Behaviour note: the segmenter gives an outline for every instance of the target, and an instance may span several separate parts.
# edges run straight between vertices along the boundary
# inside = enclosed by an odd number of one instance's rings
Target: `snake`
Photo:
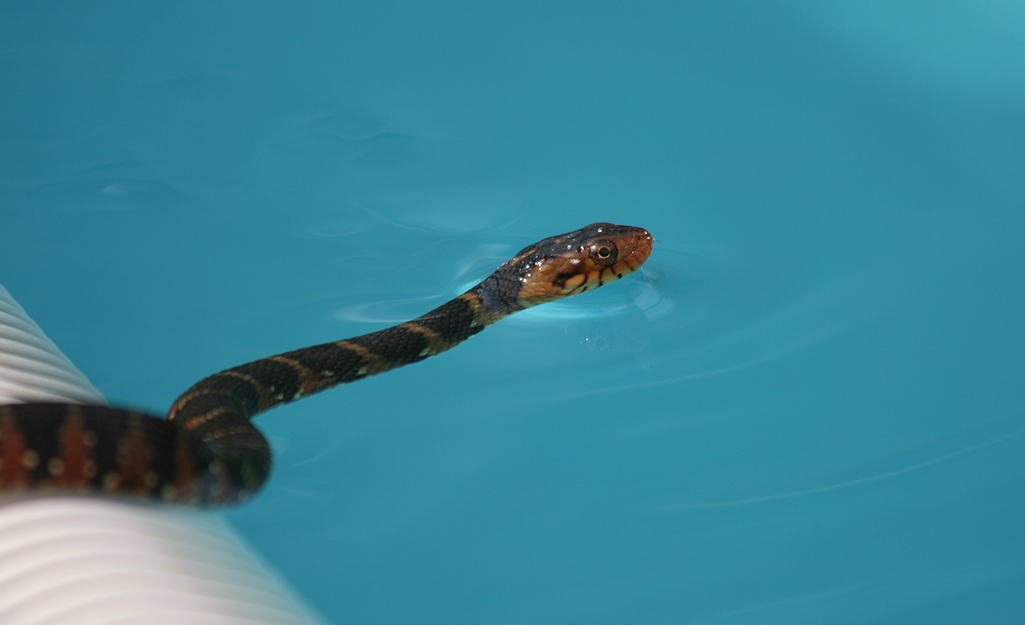
[[[93,495],[135,501],[209,507],[239,504],[252,498],[268,480],[272,462],[271,446],[251,421],[255,415],[324,390],[427,359],[450,349],[514,312],[600,287],[636,271],[649,257],[654,239],[646,229],[607,223],[597,223],[529,245],[468,291],[415,319],[364,335],[298,349],[233,367],[200,380],[174,401],[165,418],[114,407],[68,403],[29,403],[0,406],[0,496]]]

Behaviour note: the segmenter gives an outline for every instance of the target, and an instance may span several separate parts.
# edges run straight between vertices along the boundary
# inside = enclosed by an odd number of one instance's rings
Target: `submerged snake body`
[[[264,411],[328,388],[417,362],[452,348],[497,321],[520,310],[595,288],[634,272],[647,258],[652,248],[652,236],[643,229],[599,223],[528,246],[473,288],[421,317],[373,333],[280,354],[235,367],[201,380],[175,401],[165,419],[110,407],[49,403],[0,406],[0,493],[95,494],[207,506],[241,502],[249,498],[264,484],[271,467],[271,447],[249,419]]]

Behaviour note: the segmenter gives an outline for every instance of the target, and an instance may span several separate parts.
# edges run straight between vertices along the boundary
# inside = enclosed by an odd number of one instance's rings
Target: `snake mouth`
[[[653,248],[653,237],[647,230],[640,228],[635,228],[636,232],[631,231],[620,238],[623,249],[619,260],[616,264],[617,273],[616,279],[624,277],[640,268],[649,257]]]

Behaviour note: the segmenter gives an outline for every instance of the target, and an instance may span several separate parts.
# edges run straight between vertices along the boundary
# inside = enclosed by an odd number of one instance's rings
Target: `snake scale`
[[[35,403],[0,406],[0,494],[7,496],[34,496],[38,494],[84,494],[208,507],[244,502],[262,487],[271,470],[271,448],[250,419],[261,412],[340,384],[347,383],[426,359],[449,349],[505,317],[523,309],[590,290],[623,277],[639,268],[652,251],[652,236],[644,229],[599,222],[578,230],[548,238],[527,247],[470,290],[416,319],[365,335],[291,351],[231,368],[199,381],[173,402],[166,419],[106,406],[52,403]]]

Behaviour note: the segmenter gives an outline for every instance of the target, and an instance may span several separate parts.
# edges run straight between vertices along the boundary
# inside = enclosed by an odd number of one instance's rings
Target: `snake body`
[[[520,310],[602,286],[637,270],[651,252],[652,236],[644,229],[600,223],[545,239],[522,250],[472,289],[416,319],[372,333],[276,355],[231,368],[199,381],[173,402],[166,419],[117,408],[76,404],[42,403],[0,406],[0,494],[87,494],[205,506],[239,503],[252,497],[266,481],[271,468],[271,448],[250,419],[261,412],[343,383],[347,383],[425,359],[454,347],[497,321]]]

